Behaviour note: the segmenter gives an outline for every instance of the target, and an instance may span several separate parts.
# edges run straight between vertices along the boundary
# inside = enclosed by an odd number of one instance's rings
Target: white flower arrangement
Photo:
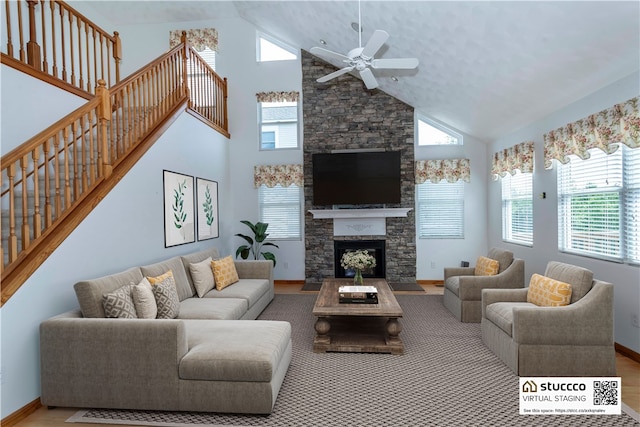
[[[341,266],[345,269],[352,269],[361,271],[376,266],[376,261],[374,257],[368,251],[364,250],[356,250],[354,251],[348,251],[343,254],[341,258]]]

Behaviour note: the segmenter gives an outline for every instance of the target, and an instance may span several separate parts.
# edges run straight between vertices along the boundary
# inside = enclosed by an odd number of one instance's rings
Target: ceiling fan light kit
[[[310,50],[311,53],[329,60],[337,61],[346,64],[341,69],[317,79],[317,82],[322,83],[326,82],[341,75],[354,71],[358,71],[361,78],[365,84],[366,88],[370,90],[378,87],[378,83],[371,69],[414,69],[418,66],[419,62],[417,58],[405,58],[375,59],[375,55],[389,38],[389,34],[383,30],[375,30],[373,34],[365,46],[362,48],[361,39],[361,34],[362,30],[360,12],[360,1],[358,5],[359,24],[353,23],[350,25],[355,31],[360,28],[359,35],[359,47],[353,49],[345,55],[322,48],[313,46]]]

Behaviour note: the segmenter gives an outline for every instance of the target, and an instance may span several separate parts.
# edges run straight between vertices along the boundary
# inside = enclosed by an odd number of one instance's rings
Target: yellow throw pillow
[[[474,274],[476,276],[491,276],[497,274],[499,270],[499,261],[491,259],[483,256],[479,256],[476,263]]]
[[[147,277],[147,278],[149,282],[152,286],[158,284],[162,282],[170,277],[173,281],[173,274],[172,270],[169,270],[163,274],[159,276],[153,277]]]
[[[214,276],[216,289],[219,291],[230,285],[239,281],[239,278],[235,266],[235,264],[231,256],[227,256],[227,257],[217,260],[212,261],[211,264]]]
[[[549,307],[554,307],[565,306],[569,304],[571,299],[572,289],[570,284],[562,282],[537,274],[533,274],[530,281],[527,296],[527,302],[540,306]]]

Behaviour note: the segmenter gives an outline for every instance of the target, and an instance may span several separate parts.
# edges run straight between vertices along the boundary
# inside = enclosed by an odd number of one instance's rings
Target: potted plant
[[[239,246],[236,251],[236,259],[239,255],[242,259],[246,259],[252,254],[254,259],[258,260],[261,254],[266,260],[271,260],[275,268],[276,262],[276,256],[271,252],[261,252],[263,246],[273,246],[279,248],[275,243],[265,241],[268,235],[266,231],[268,227],[268,223],[258,222],[254,224],[246,220],[239,221],[248,226],[253,233],[253,237],[238,233],[235,235],[242,238],[249,244]]]

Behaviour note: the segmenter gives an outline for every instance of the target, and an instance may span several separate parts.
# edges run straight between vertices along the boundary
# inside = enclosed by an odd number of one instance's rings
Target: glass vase
[[[354,282],[354,286],[362,286],[363,284],[363,278],[362,273],[360,269],[355,269]]]

